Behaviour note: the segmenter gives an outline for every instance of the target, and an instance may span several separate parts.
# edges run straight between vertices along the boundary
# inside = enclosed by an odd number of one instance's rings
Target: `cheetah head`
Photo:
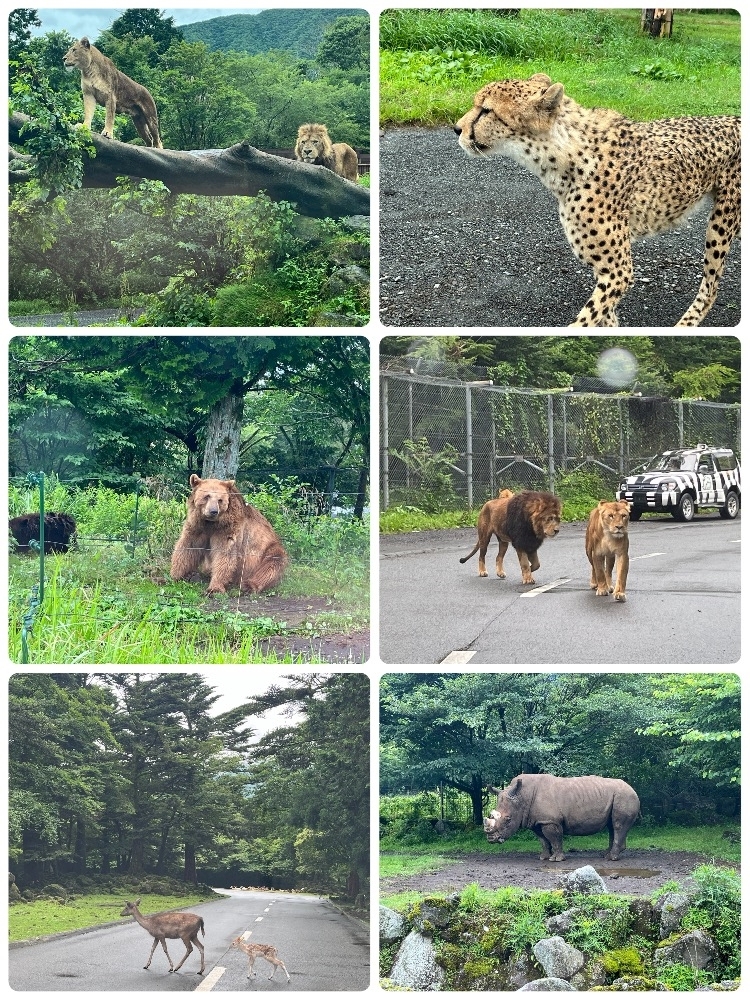
[[[541,137],[551,128],[561,107],[564,91],[562,83],[553,84],[549,76],[539,73],[526,80],[506,80],[487,84],[476,94],[473,107],[454,126],[461,147],[471,155],[503,154],[514,141]]]

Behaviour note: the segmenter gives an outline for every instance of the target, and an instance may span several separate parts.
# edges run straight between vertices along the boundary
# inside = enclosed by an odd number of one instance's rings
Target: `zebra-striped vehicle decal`
[[[729,487],[740,487],[740,469],[738,468],[706,474],[684,471],[650,473],[626,477],[624,481],[625,488],[617,491],[618,499],[629,501],[639,507],[648,507],[652,508],[676,505],[680,495],[687,490],[695,496],[697,505],[722,504],[726,502],[726,493]],[[675,483],[675,489],[665,491],[661,487],[663,483]]]

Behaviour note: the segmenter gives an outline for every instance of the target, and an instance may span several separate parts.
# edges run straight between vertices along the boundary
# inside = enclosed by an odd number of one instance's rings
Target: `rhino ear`
[[[494,795],[499,795],[501,790],[491,785],[487,785],[486,790],[490,793]]]
[[[506,794],[510,797],[514,797],[520,792],[522,785],[522,778],[519,776],[514,779],[511,783],[506,790]]]

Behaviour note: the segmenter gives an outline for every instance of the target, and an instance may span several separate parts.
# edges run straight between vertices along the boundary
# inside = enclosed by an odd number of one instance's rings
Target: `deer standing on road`
[[[244,940],[240,935],[231,942],[231,947],[240,949],[248,955],[249,964],[248,979],[255,976],[254,968],[254,963],[257,957],[261,957],[274,966],[271,975],[267,977],[269,980],[273,978],[278,967],[282,968],[287,977],[287,981],[290,982],[290,976],[283,962],[278,956],[277,949],[271,945],[258,943],[253,944]]]
[[[138,923],[152,935],[154,939],[148,961],[144,969],[149,968],[157,944],[161,943],[170,965],[170,973],[179,970],[193,949],[193,943],[199,949],[201,956],[201,966],[198,976],[204,973],[204,948],[197,938],[199,930],[205,935],[203,918],[195,914],[172,911],[147,917],[139,911],[138,906],[141,902],[140,898],[133,902],[126,901],[120,916],[132,915]],[[186,953],[178,965],[174,967],[166,946],[166,938],[173,939],[181,939],[187,948]]]

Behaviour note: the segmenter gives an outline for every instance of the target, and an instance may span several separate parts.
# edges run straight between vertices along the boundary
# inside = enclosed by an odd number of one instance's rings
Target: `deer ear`
[[[141,901],[141,897],[134,901],[136,902],[134,904],[135,906],[139,906]]]

